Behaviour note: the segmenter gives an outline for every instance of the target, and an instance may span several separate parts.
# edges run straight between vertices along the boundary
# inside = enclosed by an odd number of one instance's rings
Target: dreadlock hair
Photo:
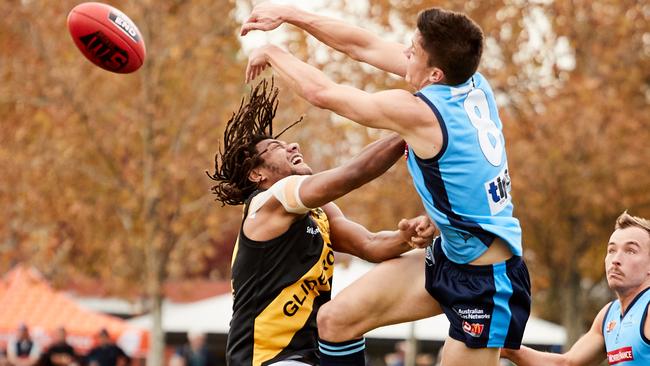
[[[243,204],[248,197],[258,188],[258,184],[248,179],[251,171],[263,162],[256,148],[257,143],[266,139],[276,138],[303,119],[302,118],[287,127],[277,136],[273,137],[272,124],[278,105],[277,97],[279,90],[274,85],[273,78],[270,83],[265,78],[251,91],[248,102],[244,104],[245,96],[242,100],[238,111],[232,115],[225,127],[223,145],[219,144],[219,150],[215,156],[215,173],[211,174],[206,171],[207,176],[218,183],[210,189],[222,204],[235,205]]]

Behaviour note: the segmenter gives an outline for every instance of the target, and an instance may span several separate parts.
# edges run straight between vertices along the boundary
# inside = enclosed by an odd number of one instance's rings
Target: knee
[[[331,301],[320,307],[317,316],[317,321],[319,337],[324,340],[334,342],[339,342],[355,338],[355,335],[350,332],[351,328],[345,322],[345,314],[336,303]]]

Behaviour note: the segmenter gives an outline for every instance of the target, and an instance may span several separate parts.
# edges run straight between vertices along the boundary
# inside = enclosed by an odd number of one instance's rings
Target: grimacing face
[[[607,248],[607,254],[605,258],[605,264],[606,276],[609,286],[615,291],[624,293],[638,289],[650,284],[650,235],[644,230],[638,227],[633,226],[615,230],[611,236]]]
[[[411,45],[404,50],[404,53],[407,59],[407,66],[405,78],[405,81],[414,88],[418,90],[432,83],[430,77],[435,67],[428,66],[428,55],[422,46],[422,37],[418,29],[416,29],[411,41]]]
[[[296,143],[287,143],[283,141],[274,139],[266,139],[259,142],[256,147],[263,161],[263,163],[257,168],[260,173],[265,176],[270,184],[272,184],[285,177],[292,175],[312,175],[312,170],[308,164],[304,162],[304,158],[300,151],[300,146]]]

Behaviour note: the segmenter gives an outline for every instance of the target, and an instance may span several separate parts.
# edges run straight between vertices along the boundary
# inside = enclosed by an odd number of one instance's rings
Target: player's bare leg
[[[463,342],[448,337],[445,341],[442,351],[442,366],[466,366],[471,365],[494,366],[498,366],[499,362],[500,348],[480,348],[476,349],[467,347]]]
[[[365,332],[380,326],[405,322],[425,318],[442,313],[440,306],[427,292],[424,285],[424,250],[419,250],[398,258],[387,261],[378,265],[365,275],[346,288],[329,302],[322,306],[318,314],[319,337],[329,341],[341,341],[362,337]]]

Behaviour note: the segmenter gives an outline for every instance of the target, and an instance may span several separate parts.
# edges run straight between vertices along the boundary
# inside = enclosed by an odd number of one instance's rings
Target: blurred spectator
[[[106,329],[101,329],[98,336],[99,340],[99,344],[91,350],[86,357],[89,366],[116,366],[120,365],[122,366],[131,364],[131,358],[118,346],[110,339],[110,335]]]
[[[38,362],[40,355],[40,351],[38,345],[33,341],[25,324],[21,324],[17,330],[16,338],[9,341],[7,349],[7,358],[10,364],[17,366],[30,366],[34,365]]]
[[[418,366],[434,366],[435,360],[435,359],[431,354],[427,354],[423,353],[416,356],[415,365]]]
[[[54,340],[42,357],[42,366],[73,366],[78,365],[77,357],[73,348],[70,344],[67,343],[66,336],[67,336],[65,328],[59,327],[54,335]]]
[[[387,366],[405,366],[405,359],[407,343],[403,341],[401,342],[397,342],[394,347],[395,348],[395,352],[387,354],[384,359]]]
[[[8,366],[10,365],[8,360],[7,357],[6,349],[6,345],[1,342],[0,343],[0,366]]]
[[[206,337],[205,333],[193,331],[189,331],[187,336],[189,343],[179,348],[170,360],[170,366],[217,366],[218,364],[216,355],[211,352],[208,348],[205,341]]]

